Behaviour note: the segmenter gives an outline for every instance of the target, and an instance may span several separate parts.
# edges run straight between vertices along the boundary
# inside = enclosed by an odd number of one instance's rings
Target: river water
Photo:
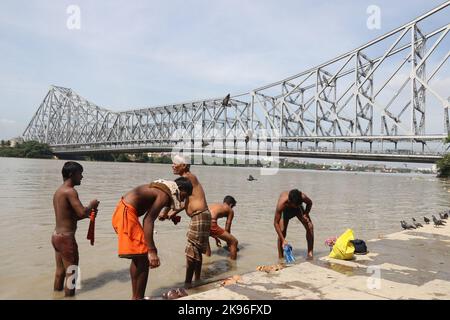
[[[339,235],[349,228],[354,229],[355,237],[367,240],[400,230],[399,220],[428,216],[450,207],[450,181],[440,180],[431,175],[365,173],[293,170],[280,170],[276,175],[260,175],[260,169],[204,166],[192,166],[192,172],[197,175],[205,190],[208,203],[220,202],[226,194],[234,196],[238,201],[232,232],[241,243],[237,261],[231,263],[224,249],[216,248],[214,241],[210,240],[213,256],[204,258],[202,277],[206,283],[233,275],[255,270],[257,265],[278,263],[273,217],[276,202],[281,191],[297,188],[306,193],[314,202],[311,215],[315,228],[315,254],[317,258],[328,253],[328,248],[323,244],[326,238]],[[52,204],[53,193],[62,182],[61,171],[64,161],[0,158],[0,198],[2,206],[0,224],[0,299],[63,299],[63,294],[53,292],[54,254],[50,239],[54,226],[54,214]],[[82,185],[77,188],[82,202],[87,205],[89,200],[96,198],[101,201],[96,222],[96,243],[92,247],[86,239],[88,220],[79,221],[77,234],[80,256],[81,287],[77,292],[77,299],[129,299],[131,295],[131,285],[129,275],[129,260],[117,258],[117,239],[111,225],[111,217],[116,204],[122,195],[130,189],[158,178],[174,178],[170,165],[135,163],[80,162],[84,168]],[[157,222],[155,239],[162,265],[150,271],[146,295],[157,296],[169,288],[183,285],[185,273],[185,248],[188,217],[183,212],[181,223],[175,226],[170,222]],[[303,261],[306,251],[305,230],[299,222],[292,220],[289,226],[287,240],[293,245],[297,261]],[[250,173],[258,180],[249,183],[246,179]],[[223,228],[225,221],[218,221]]]

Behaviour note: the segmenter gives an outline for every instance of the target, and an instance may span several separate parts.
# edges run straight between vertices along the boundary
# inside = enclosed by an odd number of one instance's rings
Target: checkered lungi
[[[185,250],[186,256],[190,258],[198,261],[202,261],[202,254],[207,252],[206,251],[209,239],[210,230],[211,222],[211,212],[207,209],[203,211],[197,211],[192,214],[189,229],[187,236],[187,245]]]

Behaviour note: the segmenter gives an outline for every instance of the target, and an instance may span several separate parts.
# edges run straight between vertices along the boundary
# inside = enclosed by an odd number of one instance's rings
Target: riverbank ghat
[[[365,255],[356,255],[352,261],[337,260],[326,257],[316,257],[314,261],[304,261],[278,271],[268,272],[257,271],[242,275],[236,283],[223,286],[220,282],[215,284],[212,289],[206,291],[193,294],[182,299],[205,300],[223,299],[228,300],[290,299],[450,299],[450,225],[439,227],[435,227],[430,224],[418,229],[398,232],[367,241],[369,253]]]

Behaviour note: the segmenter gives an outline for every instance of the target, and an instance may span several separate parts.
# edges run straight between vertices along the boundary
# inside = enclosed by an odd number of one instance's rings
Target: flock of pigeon
[[[449,216],[450,210],[446,212],[439,213],[439,215],[440,219],[437,219],[434,214],[433,216],[432,214],[432,219],[435,227],[441,226],[445,225]],[[424,226],[421,223],[417,222],[415,218],[412,218],[412,224],[409,223],[403,220],[401,222],[400,220],[402,228],[406,230],[409,229],[414,229],[419,228]],[[431,220],[426,217],[424,217],[424,223],[429,224]]]

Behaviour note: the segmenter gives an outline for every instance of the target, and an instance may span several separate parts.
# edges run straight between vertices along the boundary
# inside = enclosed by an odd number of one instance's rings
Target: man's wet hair
[[[184,177],[180,177],[175,180],[175,181],[180,191],[182,191],[186,192],[189,196],[192,195],[193,188],[192,184],[189,179],[188,179]]]
[[[297,189],[291,189],[288,196],[288,201],[293,204],[296,205],[300,205],[302,202],[301,192]]]
[[[75,173],[79,172],[81,173],[83,172],[83,168],[82,165],[76,162],[72,161],[69,161],[65,163],[62,169],[62,175],[64,179],[68,179],[72,177]]]
[[[229,204],[231,206],[235,206],[237,202],[236,202],[235,198],[229,195],[228,195],[224,198],[223,202]]]

